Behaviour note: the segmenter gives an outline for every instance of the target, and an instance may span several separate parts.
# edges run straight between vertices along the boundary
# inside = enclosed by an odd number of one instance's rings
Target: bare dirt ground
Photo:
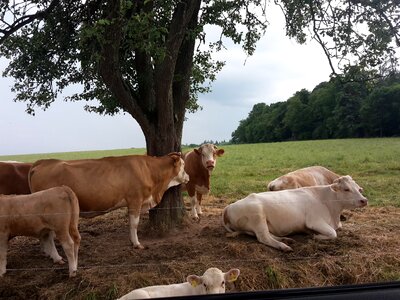
[[[240,268],[241,275],[234,285],[228,286],[227,292],[335,285],[400,280],[400,209],[392,207],[369,207],[359,210],[344,213],[347,219],[338,233],[338,239],[331,241],[315,241],[308,235],[294,235],[293,253],[286,254],[258,243],[254,237],[243,235],[233,238],[226,237],[224,228],[220,224],[221,209],[226,205],[222,200],[209,197],[200,222],[189,220],[179,229],[162,236],[149,231],[147,214],[142,217],[138,235],[141,242],[147,249],[141,250],[133,249],[128,238],[128,222],[125,208],[91,219],[80,219],[80,230],[82,238],[79,256],[78,276],[74,278],[69,279],[67,266],[53,265],[52,261],[40,252],[39,240],[32,238],[19,237],[10,241],[7,263],[7,272],[0,280],[0,299],[114,299],[135,288],[150,285],[183,282],[188,274],[201,274],[209,267],[214,266],[226,271],[231,268]],[[57,246],[61,255],[65,256],[61,247]]]

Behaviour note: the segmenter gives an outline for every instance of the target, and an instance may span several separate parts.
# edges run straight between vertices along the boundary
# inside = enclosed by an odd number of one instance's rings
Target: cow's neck
[[[171,165],[170,157],[161,157],[157,159],[158,163],[154,169],[151,176],[153,183],[153,187],[152,192],[153,200],[158,204],[159,204],[165,191],[168,189],[168,183],[177,175],[174,175],[174,169]]]
[[[336,230],[339,226],[340,222],[340,215],[344,208],[342,203],[338,198],[337,193],[332,190],[330,186],[325,186],[323,187],[324,191],[324,195],[325,194],[322,198],[329,211],[333,225]]]

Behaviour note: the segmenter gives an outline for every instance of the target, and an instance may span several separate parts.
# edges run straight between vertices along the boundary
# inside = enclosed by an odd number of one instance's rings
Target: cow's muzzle
[[[360,203],[360,207],[363,207],[367,205],[368,203],[368,199],[366,198],[362,199],[360,199],[359,202]]]

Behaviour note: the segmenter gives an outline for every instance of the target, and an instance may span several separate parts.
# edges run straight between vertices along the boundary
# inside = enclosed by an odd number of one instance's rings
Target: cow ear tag
[[[190,283],[193,287],[197,287],[198,283],[195,279],[192,279]]]

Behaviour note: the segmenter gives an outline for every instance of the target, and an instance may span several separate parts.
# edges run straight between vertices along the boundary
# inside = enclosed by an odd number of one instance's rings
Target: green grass
[[[212,195],[233,201],[243,197],[253,192],[261,192],[266,190],[266,186],[269,181],[290,171],[300,168],[313,165],[322,165],[339,174],[350,175],[363,187],[371,205],[376,205],[380,206],[389,205],[400,207],[400,138],[383,138],[381,139],[350,139],[288,142],[256,144],[234,145],[224,146],[225,154],[218,161],[217,166],[212,175]],[[77,159],[145,153],[145,149],[124,149],[122,150],[96,151],[6,156],[0,156],[0,160],[14,160],[30,162],[43,158]]]

